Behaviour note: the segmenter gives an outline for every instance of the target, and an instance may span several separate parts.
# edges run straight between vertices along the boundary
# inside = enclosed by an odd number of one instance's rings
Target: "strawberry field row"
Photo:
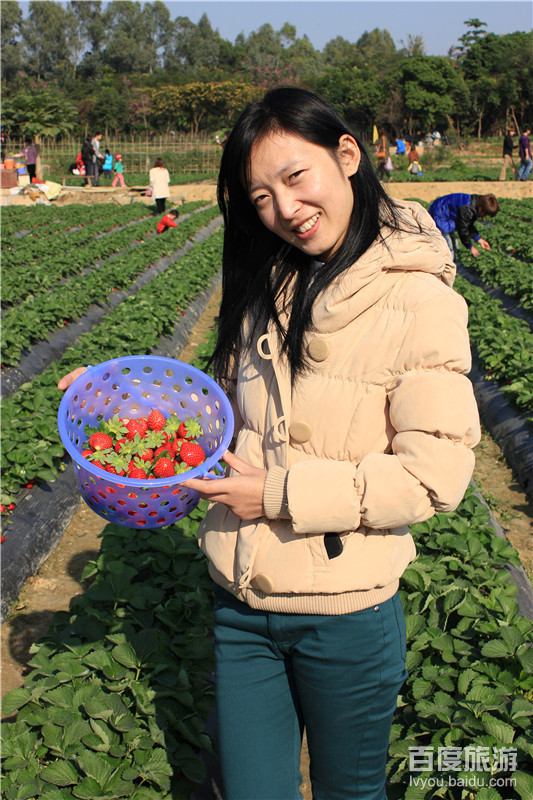
[[[96,270],[91,270],[88,274],[77,276],[67,283],[57,287],[52,293],[46,292],[30,297],[19,306],[4,314],[2,324],[2,348],[5,366],[16,365],[25,349],[33,342],[45,338],[47,333],[71,320],[77,319],[95,303],[102,303],[111,292],[130,287],[133,281],[158,258],[177,249],[199,229],[220,213],[217,208],[213,206],[181,221],[180,225],[165,237],[156,236],[133,251],[105,262]]]
[[[99,220],[84,227],[43,239],[36,241],[33,234],[23,238],[16,238],[8,243],[3,241],[2,254],[3,252],[4,269],[8,271],[23,267],[31,267],[32,270],[37,267],[43,258],[58,257],[58,253],[95,243],[97,235],[104,235],[109,239],[127,226],[141,223],[150,219],[150,215],[142,213],[142,209],[136,208],[137,214],[122,221],[122,226],[115,222]]]
[[[533,222],[533,201],[527,198],[519,200],[517,199],[505,198],[503,199],[499,199],[499,207],[505,214],[513,217],[519,220]]]
[[[153,218],[140,217],[133,222],[134,228],[128,227],[115,230],[116,225],[108,232],[95,239],[93,231],[81,241],[77,238],[62,243],[62,257],[58,260],[56,243],[50,242],[27,248],[27,253],[20,247],[13,247],[8,254],[12,262],[11,267],[3,276],[3,306],[14,306],[30,296],[34,298],[40,292],[46,292],[67,276],[75,275],[92,266],[102,259],[121,252],[132,245],[141,242],[145,236],[154,230],[155,224]],[[181,206],[182,216],[206,204],[202,200]]]
[[[458,275],[454,287],[467,301],[469,308],[469,332],[471,341],[489,378],[499,382],[503,392],[509,396],[518,408],[533,415],[533,335],[527,323],[506,313],[499,301],[489,297],[484,291]]]
[[[216,233],[206,241],[196,245],[174,265],[120,304],[73,347],[69,348],[64,355],[30,383],[23,385],[15,395],[3,401],[2,436],[3,504],[11,503],[27,482],[37,479],[45,481],[54,480],[63,465],[64,448],[60,442],[56,417],[61,394],[57,387],[59,378],[80,364],[99,363],[104,360],[133,353],[149,353],[156,345],[159,337],[169,335],[174,329],[177,314],[186,310],[190,302],[205,286],[210,277],[218,272],[220,264],[221,240]]]
[[[519,306],[528,312],[533,311],[533,264],[522,261],[505,252],[493,249],[476,258],[469,253],[461,253],[461,263],[469,270],[480,276],[483,281],[490,286],[502,289],[507,296],[517,301]],[[494,245],[493,237],[491,233],[491,241]]]
[[[130,221],[149,216],[150,210],[141,202],[136,202],[129,205],[120,206],[113,204],[111,217],[109,204],[104,204],[90,208],[82,205],[75,206],[51,207],[47,206],[32,208],[28,218],[28,208],[9,207],[2,213],[2,248],[22,243],[30,245],[36,240],[42,245],[52,240],[55,245],[65,237],[74,237],[87,230],[93,234],[108,230]]]

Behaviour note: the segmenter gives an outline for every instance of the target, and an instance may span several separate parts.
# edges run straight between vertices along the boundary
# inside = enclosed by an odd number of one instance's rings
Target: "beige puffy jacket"
[[[415,547],[407,526],[427,519],[437,512],[454,510],[461,501],[474,469],[473,449],[480,437],[479,417],[469,378],[470,360],[466,303],[451,287],[456,272],[448,247],[426,211],[418,203],[398,202],[404,214],[422,224],[426,233],[394,233],[374,245],[317,300],[306,348],[311,367],[291,390],[290,371],[273,328],[263,335],[238,363],[234,395],[238,433],[234,453],[251,464],[268,470],[264,493],[265,517],[243,522],[222,504],[213,503],[199,529],[200,546],[209,558],[212,579],[253,607],[281,612],[339,614],[369,607],[392,596],[407,565],[415,558]],[[329,559],[323,534],[327,532],[339,533],[343,547],[341,555]]]

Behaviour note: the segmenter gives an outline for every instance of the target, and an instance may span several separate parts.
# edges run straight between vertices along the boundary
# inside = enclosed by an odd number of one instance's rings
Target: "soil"
[[[72,600],[84,591],[81,576],[85,564],[96,557],[100,548],[99,535],[107,523],[83,503],[68,526],[58,546],[41,568],[38,574],[29,579],[18,600],[1,627],[2,669],[1,695],[21,685],[28,671],[29,649],[47,630],[54,612],[67,609]],[[476,464],[474,478],[496,518],[503,528],[509,540],[518,552],[531,580],[533,573],[533,507],[514,478],[499,448],[486,432],[476,450]],[[214,295],[205,312],[191,332],[189,343],[178,357],[185,362],[192,357],[196,348],[212,329],[220,301],[220,291]],[[308,758],[304,740],[301,766],[303,778],[301,789],[304,800],[311,800],[312,796],[308,769]],[[465,185],[461,183],[461,191],[471,191]],[[401,196],[415,196],[415,192],[405,193]],[[425,185],[419,184],[416,189],[420,189]],[[422,197],[418,190],[416,196]]]

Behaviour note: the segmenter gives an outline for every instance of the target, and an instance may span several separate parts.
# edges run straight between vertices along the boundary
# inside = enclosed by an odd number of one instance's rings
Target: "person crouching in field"
[[[494,194],[479,195],[475,194],[455,193],[440,197],[432,202],[428,210],[445,239],[455,260],[457,248],[455,233],[457,233],[462,243],[476,258],[480,253],[475,243],[485,250],[491,250],[490,245],[478,232],[474,224],[476,220],[486,217],[493,217],[498,213],[499,207],[497,199]]]
[[[177,223],[176,221],[179,215],[178,209],[172,209],[160,220],[157,226],[157,233],[161,234],[165,232],[172,227],[177,227]]]

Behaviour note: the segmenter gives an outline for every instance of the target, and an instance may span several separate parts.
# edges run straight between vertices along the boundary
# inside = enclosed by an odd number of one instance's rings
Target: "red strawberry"
[[[159,478],[174,476],[174,461],[168,458],[162,457],[156,463],[153,470],[154,475]]]
[[[112,438],[108,435],[101,432],[96,432],[90,437],[89,441],[89,445],[93,450],[98,451],[108,449],[113,447],[113,442]]]
[[[106,471],[112,474],[120,475],[121,476],[125,476],[126,474],[125,470],[121,470],[117,472],[117,470],[111,465],[109,464],[105,466]]]
[[[129,477],[133,479],[146,479],[147,476],[145,470],[138,468],[133,468],[129,473],[128,477]]]
[[[153,460],[154,456],[154,452],[152,449],[148,448],[141,453],[139,457],[143,460],[149,462]]]
[[[177,434],[178,438],[192,439],[196,438],[202,434],[202,429],[199,421],[197,418],[189,417],[186,421],[181,423],[178,429]]]
[[[179,456],[181,461],[192,467],[197,466],[205,461],[205,453],[202,447],[197,443],[186,441],[181,446]]]
[[[85,449],[81,452],[81,456],[85,458],[86,458],[94,452],[92,449]]]
[[[145,436],[148,429],[148,425],[145,418],[140,418],[136,419],[130,419],[126,426],[128,430],[127,439],[132,440],[138,432],[142,439]]]
[[[177,458],[179,456],[181,447],[186,440],[182,439],[183,438],[178,438],[171,444],[174,453]]]
[[[160,431],[164,428],[166,423],[166,419],[162,413],[158,409],[154,408],[151,412],[147,420],[148,428],[155,431]]]
[[[116,453],[119,453],[122,448],[122,446],[128,441],[124,438],[120,438],[116,443],[114,448]]]
[[[157,448],[154,452],[154,458],[158,458],[162,455],[170,459],[173,458],[173,453],[174,453],[172,445],[165,444]]]

